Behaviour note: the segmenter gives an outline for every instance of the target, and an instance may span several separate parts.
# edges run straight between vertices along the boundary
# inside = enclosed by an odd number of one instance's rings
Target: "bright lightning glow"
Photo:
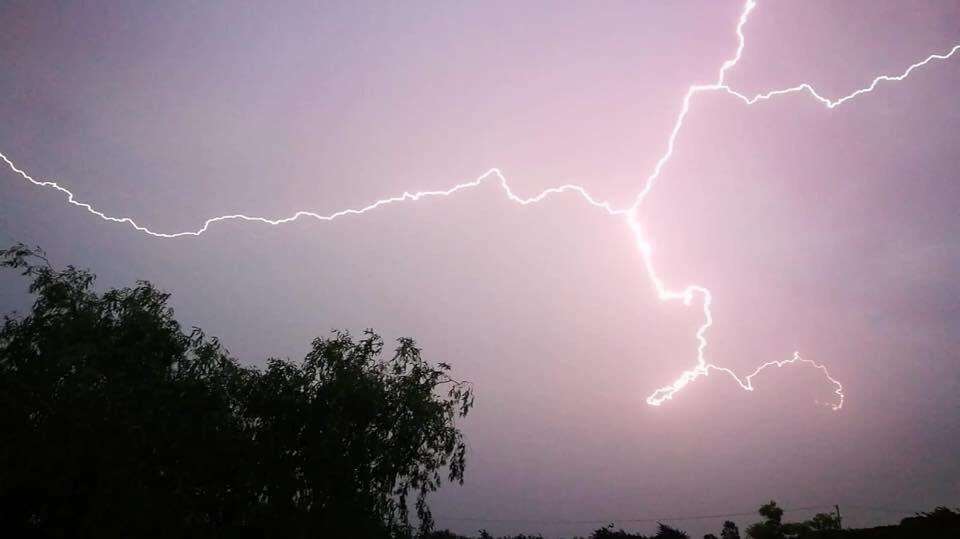
[[[882,82],[902,81],[916,69],[936,60],[946,60],[960,51],[960,43],[944,53],[933,54],[911,65],[898,75],[882,75],[875,78],[866,86],[840,98],[831,99],[824,97],[807,83],[784,89],[770,91],[749,97],[730,88],[725,81],[726,73],[740,61],[745,45],[743,30],[750,14],[757,6],[756,0],[746,0],[736,27],[738,43],[734,56],[723,63],[719,70],[716,82],[706,85],[691,85],[685,93],[679,113],[667,140],[666,150],[658,160],[631,206],[619,209],[595,198],[583,186],[568,184],[547,189],[534,196],[526,198],[517,195],[499,169],[491,169],[473,181],[458,184],[446,190],[420,191],[378,200],[366,206],[346,209],[324,215],[309,211],[299,211],[287,217],[275,219],[241,214],[224,215],[208,219],[196,230],[171,233],[156,232],[128,217],[109,216],[87,203],[78,201],[70,190],[53,181],[36,179],[18,167],[1,151],[0,157],[14,173],[36,186],[54,189],[64,194],[69,202],[106,221],[128,224],[137,231],[158,238],[173,238],[202,235],[213,224],[223,221],[238,220],[273,225],[287,224],[303,217],[326,221],[353,215],[361,215],[390,204],[436,197],[445,197],[492,182],[496,183],[510,201],[523,205],[538,203],[551,196],[562,193],[575,193],[592,206],[601,209],[611,216],[622,217],[633,233],[647,275],[661,301],[680,300],[689,307],[698,296],[702,302],[703,323],[696,329],[697,355],[695,367],[683,372],[670,384],[654,391],[646,400],[649,405],[660,405],[699,377],[715,370],[730,375],[742,389],[750,391],[754,389],[753,378],[768,367],[778,367],[798,363],[808,364],[819,370],[834,387],[836,402],[828,405],[838,411],[844,403],[843,385],[831,376],[825,365],[801,357],[796,351],[790,359],[763,363],[742,379],[733,370],[708,362],[706,358],[707,341],[706,334],[713,322],[711,307],[714,296],[706,287],[692,284],[681,289],[670,289],[656,272],[652,258],[652,248],[645,238],[637,217],[639,207],[653,188],[663,169],[670,160],[694,95],[704,92],[723,92],[749,105],[788,94],[805,92],[828,108],[832,109],[854,98],[873,91]]]

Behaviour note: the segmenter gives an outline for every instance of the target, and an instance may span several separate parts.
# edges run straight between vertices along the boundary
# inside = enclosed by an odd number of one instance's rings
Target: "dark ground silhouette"
[[[744,538],[759,539],[955,539],[960,537],[960,512],[943,507],[903,519],[898,525],[883,526],[863,529],[842,529],[840,520],[836,515],[821,513],[804,522],[785,523],[781,520],[783,512],[772,500],[757,511],[764,520],[749,526],[742,537],[736,523],[725,521],[719,534],[706,534],[703,539],[740,539]],[[690,539],[690,535],[678,529],[661,523],[653,535],[630,532],[610,526],[598,529],[587,537],[573,539]],[[429,534],[430,539],[474,539],[473,537],[460,535],[444,530]],[[494,537],[482,530],[475,537],[482,539],[540,539],[541,536],[522,535]]]
[[[40,251],[19,245],[0,252],[0,266],[21,271],[35,300],[29,313],[4,317],[0,337],[0,537],[31,538],[197,537],[284,538],[397,538],[464,539],[448,531],[436,531],[426,497],[444,480],[463,482],[467,448],[456,424],[474,404],[470,385],[450,377],[447,363],[426,363],[411,339],[400,339],[392,354],[384,355],[382,340],[370,330],[357,340],[343,331],[315,341],[300,363],[270,358],[264,370],[241,366],[219,344],[198,329],[183,331],[167,304],[168,294],[143,281],[132,287],[95,292],[93,274],[76,268],[54,269]],[[839,515],[819,514],[805,522],[782,522],[783,512],[772,500],[758,509],[762,520],[745,528],[745,537],[756,539],[819,538],[823,539],[960,538],[960,514],[945,507],[904,520],[898,525],[858,530],[842,529]],[[684,539],[690,535],[662,523],[652,537],[608,526],[592,532],[590,539]],[[740,530],[729,520],[712,539],[741,539]]]

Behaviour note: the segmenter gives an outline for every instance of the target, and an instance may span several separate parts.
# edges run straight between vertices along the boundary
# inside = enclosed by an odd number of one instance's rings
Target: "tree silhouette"
[[[615,529],[614,524],[612,523],[605,527],[597,529],[591,534],[590,539],[647,539],[647,537],[643,535],[628,532],[622,529]]]
[[[812,519],[798,523],[783,523],[781,529],[784,536],[794,538],[819,537],[829,532],[840,530],[840,523],[839,519],[836,515],[827,513],[818,513]]]
[[[631,533],[622,529],[616,530],[612,523],[606,527],[595,530],[590,537],[590,539],[647,539],[649,537],[638,533]],[[656,534],[649,539],[689,539],[689,535],[682,531],[662,523],[658,523],[658,530]]]
[[[840,521],[836,515],[825,513],[818,513],[810,520],[794,523],[786,523],[782,522],[783,511],[773,500],[759,508],[759,514],[766,519],[762,522],[751,525],[747,530],[748,536],[757,539],[801,538],[816,537],[827,537],[831,532],[840,531]]]
[[[761,516],[765,517],[766,521],[777,524],[781,524],[784,511],[781,509],[775,501],[771,500],[759,508],[758,512]]]
[[[954,510],[941,506],[930,512],[919,513],[914,516],[903,519],[900,524],[900,528],[905,531],[904,536],[919,537],[948,537],[952,538],[960,537],[960,509]]]
[[[771,500],[759,508],[758,513],[766,519],[762,522],[753,524],[747,528],[747,536],[756,539],[782,539],[784,535],[783,527],[781,522],[783,514],[783,510],[779,507],[775,501]]]
[[[93,274],[76,268],[53,269],[42,252],[18,245],[0,252],[1,266],[18,270],[30,280],[29,290],[35,297],[30,313],[5,317],[0,333],[0,524],[10,537],[400,537],[413,535],[407,502],[412,500],[422,532],[433,526],[426,496],[440,485],[445,468],[449,480],[463,482],[466,447],[454,420],[467,414],[473,403],[469,385],[450,378],[446,363],[435,367],[424,361],[412,340],[402,338],[392,356],[383,357],[383,341],[371,331],[356,341],[347,332],[316,340],[303,362],[271,360],[264,371],[238,365],[216,341],[197,329],[184,333],[167,304],[169,295],[142,281],[134,287],[95,292]]]
[[[723,527],[721,533],[721,539],[740,539],[740,535],[739,530],[737,526],[734,522],[728,520],[723,523]]]
[[[383,344],[377,335],[369,332],[356,342],[347,333],[337,333],[333,339],[315,339],[312,349],[300,365],[271,359],[265,372],[255,374],[257,380],[246,400],[245,416],[255,419],[260,435],[254,438],[254,452],[262,459],[256,464],[256,481],[267,498],[281,500],[287,507],[275,517],[291,511],[304,514],[304,530],[334,530],[339,523],[369,523],[408,527],[407,499],[413,493],[416,497],[415,508],[424,532],[432,527],[432,519],[425,496],[440,485],[442,468],[448,467],[450,481],[462,481],[466,449],[460,433],[452,423],[456,417],[466,415],[473,401],[468,387],[448,377],[445,363],[435,369],[422,360],[412,340],[402,338],[390,361],[381,360]],[[448,386],[448,399],[436,398],[435,389]]]
[[[689,535],[682,531],[664,524],[658,522],[658,531],[654,538],[657,539],[689,539]]]

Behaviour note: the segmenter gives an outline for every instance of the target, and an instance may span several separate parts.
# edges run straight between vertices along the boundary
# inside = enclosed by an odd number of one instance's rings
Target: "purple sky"
[[[160,240],[96,218],[4,169],[0,173],[0,241],[41,244],[55,262],[90,267],[107,287],[146,278],[171,291],[180,321],[218,335],[244,363],[304,354],[311,338],[334,328],[376,328],[388,336],[413,335],[433,361],[446,361],[477,387],[477,406],[465,425],[471,449],[466,484],[433,496],[437,515],[547,521],[747,512],[772,497],[788,508],[839,503],[850,526],[892,521],[902,515],[855,509],[853,505],[914,509],[960,504],[960,356],[960,220],[958,54],[830,111],[801,93],[750,107],[720,92],[696,97],[670,162],[640,210],[661,276],[676,288],[695,281],[713,290],[715,324],[710,333],[710,359],[744,374],[765,361],[789,358],[794,350],[825,365],[844,385],[847,402],[840,413],[814,403],[831,399],[832,386],[810,365],[764,371],[748,393],[720,373],[697,380],[664,407],[649,407],[643,400],[694,363],[700,310],[657,301],[628,226],[569,194],[521,208],[490,184],[452,197],[397,205],[330,223],[303,220],[277,227],[227,221],[200,237]],[[278,10],[260,3],[99,6],[9,1],[0,6],[0,150],[36,178],[54,178],[99,209],[167,233],[198,228],[209,217],[235,212],[281,218],[303,208],[326,214],[411,190],[446,188],[499,167],[522,197],[571,181],[620,206],[629,205],[663,151],[688,85],[714,83],[719,66],[735,52],[740,1],[709,2],[292,4]],[[960,6],[955,2],[761,1],[744,28],[747,47],[726,81],[744,95],[809,82],[827,97],[839,97],[960,42]],[[457,531],[584,533],[598,525],[444,521]],[[0,302],[4,311],[28,305],[20,278],[0,273]],[[718,520],[678,524],[692,533],[720,529]]]

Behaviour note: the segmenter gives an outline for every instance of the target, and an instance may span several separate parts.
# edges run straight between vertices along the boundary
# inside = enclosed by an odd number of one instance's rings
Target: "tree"
[[[463,482],[466,446],[454,421],[467,414],[473,402],[469,385],[451,378],[446,363],[435,367],[424,361],[412,340],[402,338],[392,356],[382,357],[383,341],[370,330],[356,341],[347,332],[316,340],[303,362],[271,360],[264,371],[239,365],[218,343],[198,329],[184,332],[167,304],[169,295],[146,282],[97,294],[92,273],[72,267],[55,270],[41,251],[18,245],[0,252],[0,266],[18,270],[30,280],[29,291],[36,299],[26,316],[5,316],[0,333],[0,524],[11,536],[132,537],[206,536],[275,537],[397,537],[413,535],[407,500],[413,500],[422,532],[433,526],[425,496],[439,486],[444,468],[450,481]]]
[[[403,529],[409,528],[407,499],[414,494],[416,511],[422,532],[430,531],[433,522],[425,497],[441,485],[441,469],[448,468],[448,480],[462,482],[466,448],[459,430],[454,425],[455,418],[465,416],[472,405],[470,387],[449,377],[446,363],[434,368],[425,362],[411,339],[401,339],[391,359],[382,360],[383,341],[371,331],[355,342],[348,333],[336,333],[332,339],[315,339],[312,349],[300,364],[272,359],[264,373],[258,373],[246,402],[245,416],[254,420],[261,435],[254,438],[254,453],[260,457],[256,467],[256,484],[262,486],[265,498],[282,502],[283,510],[271,515],[286,520],[290,511],[302,519],[301,529],[347,532],[359,523]],[[447,398],[437,398],[436,389],[447,386]]]
[[[784,523],[781,527],[781,532],[784,537],[793,538],[801,538],[822,536],[826,532],[840,530],[840,524],[839,519],[836,515],[827,513],[818,513],[812,519],[797,523]]]
[[[721,539],[740,539],[740,535],[739,530],[737,526],[734,522],[730,521],[724,521],[721,533]]]
[[[769,522],[779,524],[782,522],[782,517],[784,512],[775,501],[771,500],[759,508],[758,513],[762,516]]]
[[[829,513],[818,513],[811,519],[805,522],[806,526],[811,530],[817,532],[839,530],[841,529],[839,517],[835,514]]]
[[[689,535],[682,531],[662,523],[658,523],[658,531],[654,538],[655,539],[689,539]]]
[[[936,508],[931,512],[918,513],[914,516],[905,518],[900,522],[900,529],[904,531],[903,536],[916,537],[949,537],[953,538],[960,537],[960,509],[953,510],[942,506]]]
[[[248,487],[242,473],[245,457],[243,421],[234,412],[239,405],[240,389],[250,376],[223,353],[216,339],[207,339],[198,329],[184,334],[166,304],[168,296],[142,281],[134,287],[97,294],[92,291],[94,275],[71,267],[55,272],[42,253],[19,245],[0,253],[1,266],[18,269],[31,280],[29,291],[36,297],[31,312],[22,318],[5,317],[0,336],[0,507],[3,529],[46,535],[57,529],[70,530],[74,536],[155,536],[162,530],[181,536],[190,528],[198,530],[229,527],[233,512],[246,509]]]
[[[621,529],[615,529],[614,523],[610,523],[608,526],[596,530],[591,534],[590,539],[647,539],[647,537],[638,533],[631,533]]]
[[[837,515],[826,513],[818,513],[812,519],[801,522],[783,522],[782,517],[784,512],[773,500],[759,508],[759,514],[766,518],[763,522],[752,524],[747,530],[748,537],[759,539],[772,539],[818,537],[830,532],[840,530],[840,522]]]
[[[747,528],[747,536],[755,539],[780,539],[784,537],[783,527],[781,522],[783,510],[772,500],[759,508],[758,513],[766,519],[762,522],[753,524]]]

